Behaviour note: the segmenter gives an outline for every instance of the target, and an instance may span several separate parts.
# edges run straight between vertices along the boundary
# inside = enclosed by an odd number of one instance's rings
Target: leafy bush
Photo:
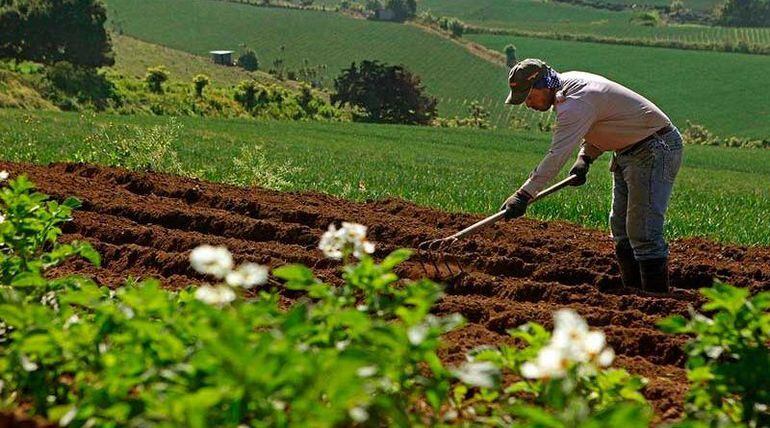
[[[224,181],[231,184],[243,186],[256,186],[276,190],[286,190],[292,185],[289,176],[297,172],[298,168],[294,167],[290,163],[282,164],[275,163],[268,160],[263,147],[259,145],[254,145],[250,146],[244,146],[239,154],[233,161],[233,166],[230,170],[230,174]]]
[[[756,148],[770,148],[770,139],[756,140],[748,138],[732,137],[725,138],[717,136],[703,126],[698,124],[687,121],[684,131],[682,132],[683,140],[686,144],[703,145],[731,147]]]
[[[710,317],[693,312],[689,320],[679,315],[670,317],[660,322],[661,329],[670,333],[691,335],[692,339],[685,346],[688,356],[687,367],[688,379],[692,382],[688,396],[687,414],[692,418],[717,424],[742,422],[748,426],[766,426],[770,425],[770,373],[770,292],[761,292],[750,298],[748,290],[736,288],[725,284],[716,284],[713,288],[700,290],[708,300],[701,308],[709,313]]]
[[[512,68],[517,62],[517,53],[515,45],[509,44],[505,47],[504,52],[506,56],[506,63],[507,67]]]
[[[98,110],[103,110],[108,107],[110,100],[118,104],[120,99],[116,96],[114,84],[109,81],[105,75],[93,68],[79,67],[67,62],[60,61],[53,65],[45,68],[45,77],[54,89],[47,91],[47,98],[57,101],[59,106],[66,110],[64,104],[68,97],[74,97],[76,104],[91,104]]]
[[[437,118],[432,122],[432,126],[450,128],[465,127],[483,129],[489,129],[491,126],[489,119],[490,114],[479,102],[474,100],[471,103],[469,107],[469,116],[465,118]]]
[[[237,61],[237,65],[244,69],[248,71],[255,71],[259,69],[260,64],[257,56],[255,50],[248,49],[238,57]]]
[[[770,27],[770,1],[766,0],[728,0],[717,6],[715,13],[719,25],[743,27]]]
[[[148,68],[146,73],[145,80],[147,84],[150,91],[158,94],[163,93],[163,89],[162,84],[169,79],[169,73],[167,69],[163,66],[157,66]]]
[[[344,69],[334,82],[336,93],[331,96],[332,102],[338,105],[347,104],[358,107],[364,111],[366,115],[354,119],[367,122],[428,125],[436,115],[436,99],[425,94],[420,78],[401,66],[391,66],[375,61],[364,60],[358,67],[354,62],[349,69]]]
[[[210,78],[206,75],[202,74],[198,74],[193,78],[193,82],[195,91],[197,97],[202,97],[204,88],[210,84]]]

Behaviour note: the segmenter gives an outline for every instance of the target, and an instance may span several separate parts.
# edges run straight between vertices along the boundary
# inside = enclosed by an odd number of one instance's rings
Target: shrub
[[[505,47],[504,52],[506,56],[506,65],[510,68],[512,68],[517,62],[516,47],[512,44],[510,44]]]
[[[289,176],[298,172],[298,168],[291,165],[291,163],[279,163],[268,161],[264,148],[260,145],[249,145],[242,148],[238,156],[234,158],[233,165],[224,181],[231,184],[242,186],[258,186],[264,188],[276,190],[286,190],[292,185]]]
[[[197,97],[202,97],[204,88],[210,84],[210,80],[208,76],[203,74],[198,74],[193,78],[193,82],[195,91]]]
[[[260,65],[259,60],[257,56],[255,51],[250,49],[242,53],[237,60],[237,65],[244,69],[248,71],[255,71],[259,69]]]
[[[146,73],[145,80],[151,92],[158,93],[163,93],[163,89],[162,84],[169,79],[169,73],[167,69],[163,66],[157,66],[148,68]]]
[[[98,110],[103,110],[108,107],[110,100],[119,102],[113,83],[108,80],[105,75],[92,68],[79,67],[67,62],[61,61],[45,68],[45,78],[54,88],[46,94],[48,98],[54,100],[62,108],[73,96],[75,104],[89,104]]]
[[[689,417],[703,421],[711,421],[712,425],[723,424],[725,420],[750,426],[770,426],[770,391],[767,387],[770,381],[770,292],[761,292],[749,298],[749,290],[736,288],[725,284],[717,284],[712,288],[700,290],[708,300],[701,308],[709,313],[710,317],[693,311],[689,320],[678,314],[659,322],[665,332],[688,335],[692,339],[684,346],[688,356],[687,367],[688,378],[692,383],[688,396],[687,412]]]
[[[429,124],[436,115],[436,99],[425,94],[419,77],[400,66],[389,66],[376,61],[365,60],[358,67],[354,62],[349,69],[344,69],[334,82],[336,92],[331,98],[333,103],[340,105],[347,104],[359,107],[365,112],[365,116],[355,118],[358,120],[370,122],[408,124]]]

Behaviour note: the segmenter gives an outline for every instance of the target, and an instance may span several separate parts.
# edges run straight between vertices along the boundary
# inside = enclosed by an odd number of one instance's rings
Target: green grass
[[[718,134],[743,136],[755,138],[767,138],[770,133],[770,105],[762,94],[768,92],[765,82],[765,70],[770,70],[770,56],[678,50],[564,41],[506,36],[472,35],[469,39],[501,52],[508,43],[516,44],[519,57],[540,57],[560,71],[579,70],[597,73],[617,81],[644,95],[661,107],[679,126],[684,126],[686,120],[700,123]]]
[[[655,27],[648,27],[629,22],[634,14],[631,10],[617,12],[556,2],[547,2],[535,0],[428,0],[423,0],[420,4],[421,9],[430,11],[435,15],[455,16],[468,23],[479,26],[543,32],[600,35],[620,38],[639,39],[674,40],[688,42],[708,42],[729,40],[734,41],[743,39],[759,44],[770,45],[770,28],[750,28],[742,29],[693,25],[667,25]],[[640,5],[645,2],[632,2]]]
[[[215,49],[237,50],[243,44],[256,50],[264,69],[281,55],[280,48],[285,47],[284,56],[289,68],[298,68],[306,57],[313,64],[328,65],[327,84],[352,62],[367,59],[377,59],[394,64],[403,64],[421,77],[429,93],[438,97],[440,115],[467,115],[466,101],[479,100],[493,110],[493,120],[500,124],[507,110],[503,110],[507,76],[504,68],[490,63],[473,55],[457,44],[436,35],[430,35],[412,26],[355,19],[331,12],[316,12],[266,8],[218,1],[196,0],[108,0],[107,5],[111,18],[128,35],[147,41],[198,55],[207,56],[209,51]]]
[[[203,178],[220,181],[233,167],[233,162],[245,145],[261,144],[273,164],[289,162],[300,168],[288,177],[292,189],[320,191],[359,200],[392,196],[402,197],[417,203],[453,211],[493,213],[505,198],[520,185],[548,148],[547,134],[529,134],[510,131],[485,131],[357,124],[353,123],[269,122],[181,118],[182,129],[175,144],[182,162],[188,170],[200,171]],[[688,146],[668,217],[668,231],[671,236],[705,236],[725,242],[770,245],[770,229],[766,226],[770,204],[770,151]],[[17,152],[33,153],[35,162],[69,160],[87,138],[110,124],[126,124],[142,127],[168,123],[168,118],[145,116],[89,116],[66,113],[28,112],[0,109],[0,143],[4,148],[0,158],[14,158]],[[589,183],[581,188],[570,188],[533,206],[530,214],[540,219],[564,219],[592,227],[605,228],[610,204],[611,184],[605,155],[592,168]]]

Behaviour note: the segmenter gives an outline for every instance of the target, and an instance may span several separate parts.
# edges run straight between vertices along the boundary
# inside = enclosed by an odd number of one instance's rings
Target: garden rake
[[[417,250],[418,258],[426,276],[439,279],[446,278],[451,278],[464,272],[462,266],[457,257],[451,255],[452,246],[460,239],[478,231],[487,226],[493,224],[504,217],[506,210],[502,210],[448,237],[426,241],[419,243]],[[570,176],[548,188],[540,192],[529,203],[531,204],[570,185],[578,176],[571,175]],[[432,277],[429,272],[428,265],[432,265],[435,273]],[[446,276],[442,275],[442,265],[449,274]],[[453,258],[455,269],[450,262],[450,258]],[[428,264],[424,261],[428,258]]]

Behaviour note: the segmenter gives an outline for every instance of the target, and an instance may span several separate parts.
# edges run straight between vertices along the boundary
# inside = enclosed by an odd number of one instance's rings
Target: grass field
[[[668,25],[653,27],[639,25],[630,22],[634,12],[629,10],[618,12],[557,2],[545,2],[537,0],[479,0],[472,2],[465,0],[422,0],[420,7],[437,15],[455,16],[471,24],[486,27],[505,28],[554,33],[585,34],[637,39],[673,40],[687,42],[711,42],[729,40],[733,41],[744,40],[763,45],[770,44],[770,28],[730,28],[695,25]],[[645,4],[634,0],[635,4]],[[616,0],[622,2],[627,0]]]
[[[186,168],[200,172],[203,178],[220,181],[231,169],[243,146],[259,144],[265,148],[268,160],[276,165],[288,162],[299,168],[286,177],[291,183],[290,189],[320,191],[355,199],[398,196],[426,205],[454,211],[491,213],[524,179],[541,158],[548,144],[546,134],[536,135],[510,131],[484,131],[356,124],[297,122],[255,122],[183,118],[178,121],[183,126],[175,145]],[[726,242],[770,245],[770,231],[767,227],[767,214],[770,208],[770,151],[688,146],[670,211],[668,231],[671,236],[706,236]],[[95,138],[103,128],[120,125],[143,127],[168,124],[169,119],[149,116],[89,116],[66,113],[26,112],[0,109],[0,141],[4,148],[0,158],[16,158],[20,152],[34,154],[28,160],[46,162],[70,159],[87,138]],[[534,206],[530,214],[542,219],[564,219],[593,227],[605,228],[609,210],[611,182],[604,155],[593,167],[589,183],[580,189],[571,188]]]
[[[284,56],[289,68],[297,68],[306,57],[311,63],[328,65],[328,83],[353,62],[365,59],[376,59],[395,64],[403,64],[422,77],[428,91],[439,98],[439,113],[445,116],[467,114],[466,101],[481,100],[492,109],[493,120],[502,123],[502,116],[507,113],[502,104],[506,88],[506,71],[471,54],[457,44],[435,35],[429,35],[414,27],[391,23],[374,22],[355,19],[331,12],[313,12],[266,8],[208,0],[109,0],[107,4],[110,15],[128,35],[198,55],[207,55],[211,49],[226,49],[237,50],[243,44],[256,50],[264,68],[268,67],[280,54],[281,45],[285,47]]]
[[[688,120],[706,125],[712,131],[725,135],[738,135],[765,139],[770,133],[770,106],[765,98],[758,94],[768,93],[764,81],[764,70],[770,69],[770,56],[694,51],[563,41],[505,36],[471,35],[469,39],[501,52],[507,44],[512,43],[517,46],[519,57],[540,57],[559,70],[580,70],[598,73],[624,84],[646,96],[657,104],[682,126]]]

